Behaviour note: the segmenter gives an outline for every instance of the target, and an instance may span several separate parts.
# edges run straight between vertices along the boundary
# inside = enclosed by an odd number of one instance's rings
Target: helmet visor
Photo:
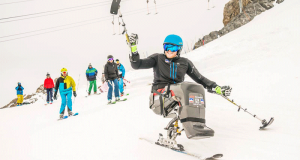
[[[164,44],[164,49],[165,51],[169,51],[170,50],[172,52],[176,52],[180,50],[181,48],[181,46],[169,44]]]

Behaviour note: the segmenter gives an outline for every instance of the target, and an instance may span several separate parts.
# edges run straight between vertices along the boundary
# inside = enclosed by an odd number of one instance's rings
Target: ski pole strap
[[[180,123],[189,122],[196,122],[205,123],[205,119],[192,117],[186,117],[188,118],[184,118],[180,120],[182,122]]]
[[[170,87],[170,83],[168,83],[168,86],[167,91],[165,97],[169,98]]]

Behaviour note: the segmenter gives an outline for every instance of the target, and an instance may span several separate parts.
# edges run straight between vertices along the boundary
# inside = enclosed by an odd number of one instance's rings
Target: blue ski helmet
[[[177,35],[173,34],[171,34],[167,36],[164,41],[163,45],[165,44],[169,44],[176,45],[181,47],[181,49],[177,51],[177,54],[180,55],[180,53],[183,47],[183,42],[181,37]]]

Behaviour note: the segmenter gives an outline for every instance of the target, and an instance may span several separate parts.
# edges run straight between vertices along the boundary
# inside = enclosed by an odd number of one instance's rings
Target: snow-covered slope
[[[299,41],[300,32],[297,30],[300,26],[298,10],[296,6],[300,5],[298,0],[289,0],[262,14],[246,25],[184,56],[192,60],[202,74],[221,85],[229,85],[233,87],[232,97],[236,102],[262,118],[276,117],[274,122],[267,130],[259,131],[260,122],[244,112],[237,112],[237,108],[219,96],[207,93],[207,104],[206,115],[207,125],[216,131],[214,138],[198,140],[188,140],[184,134],[177,138],[178,143],[184,145],[187,150],[204,156],[216,153],[224,153],[224,159],[234,160],[249,159],[298,159],[297,154],[300,148],[299,107],[300,74],[298,70],[300,66]],[[74,117],[61,121],[57,121],[60,104],[60,99],[51,106],[44,106],[42,100],[35,104],[22,107],[1,110],[0,115],[1,119],[0,124],[0,159],[7,159],[152,159],[194,159],[194,158],[138,140],[140,136],[156,140],[159,133],[167,134],[163,129],[169,120],[156,115],[148,108],[148,96],[150,89],[149,84],[152,80],[152,70],[139,70],[127,73],[127,77],[132,82],[128,87],[127,92],[129,92],[128,101],[106,106],[106,95],[96,95],[86,98],[86,87],[83,83],[79,88],[77,97],[74,103],[74,111],[79,113],[79,117]]]

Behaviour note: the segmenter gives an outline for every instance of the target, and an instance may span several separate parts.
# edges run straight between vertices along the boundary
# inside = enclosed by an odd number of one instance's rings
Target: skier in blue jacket
[[[17,102],[17,106],[21,106],[23,103],[23,98],[24,100],[23,96],[23,92],[24,88],[21,86],[21,82],[18,82],[18,86],[15,88],[17,92],[17,96],[18,98]]]
[[[120,63],[119,59],[116,59],[117,66],[120,79],[120,81],[118,81],[119,85],[119,89],[121,94],[121,98],[124,94],[123,81],[123,80],[125,76],[125,67]]]

